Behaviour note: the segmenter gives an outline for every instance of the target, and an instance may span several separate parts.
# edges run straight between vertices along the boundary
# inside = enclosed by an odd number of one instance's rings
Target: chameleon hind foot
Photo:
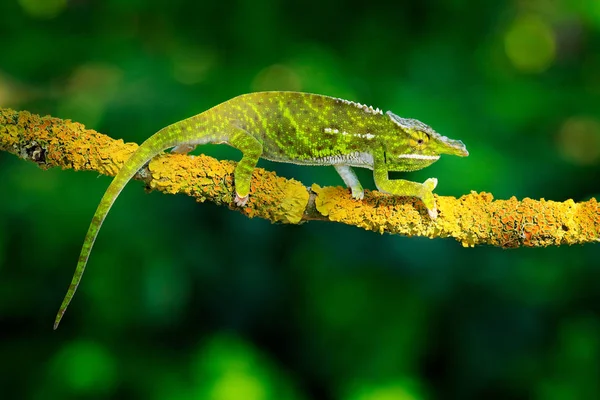
[[[239,195],[237,192],[235,195],[234,202],[237,206],[242,207],[246,206],[247,202],[248,202],[249,196],[247,195],[243,197],[239,196]]]

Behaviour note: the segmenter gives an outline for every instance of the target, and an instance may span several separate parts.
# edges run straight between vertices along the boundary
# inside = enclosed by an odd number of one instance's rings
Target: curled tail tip
[[[56,330],[58,327],[63,317],[65,312],[68,305],[68,302],[65,306],[65,304],[61,305],[57,314],[55,318],[55,321],[53,326],[53,330]]]
[[[53,326],[53,330],[57,330],[58,327],[62,318],[62,315],[58,314],[55,319],[54,325]]]

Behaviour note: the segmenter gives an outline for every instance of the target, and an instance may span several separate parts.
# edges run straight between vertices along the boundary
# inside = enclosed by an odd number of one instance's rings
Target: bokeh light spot
[[[121,84],[123,77],[122,71],[118,68],[109,64],[84,64],[76,68],[71,75],[64,95],[59,105],[59,114],[67,116],[76,121],[81,122],[89,126],[96,126],[98,125],[107,106],[114,98],[121,88]]]
[[[189,85],[197,84],[206,80],[212,70],[213,71],[217,63],[217,60],[215,54],[207,50],[192,48],[183,48],[173,54],[172,60],[173,66],[173,75],[176,80],[184,84]]]
[[[60,376],[59,380],[63,382],[72,392],[80,394],[89,393],[106,393],[114,387],[116,376],[116,368],[115,361],[105,349],[96,343],[87,341],[72,342],[63,348],[61,352],[56,356],[54,366],[55,375]]]
[[[587,14],[592,22],[596,27],[596,28],[600,28],[600,1],[596,0],[587,0],[586,2],[588,5],[588,12]]]
[[[556,44],[554,32],[550,26],[542,19],[534,15],[524,15],[515,19],[507,31],[504,38],[505,51],[508,58],[515,68],[523,72],[534,73],[538,73],[544,71],[553,63],[556,53]]]
[[[199,385],[197,389],[198,398],[208,398],[216,400],[264,400],[272,398],[273,390],[267,367],[252,347],[235,337],[226,335],[220,335],[215,337],[204,346],[198,356],[194,369]]]
[[[259,400],[265,400],[270,397],[265,389],[264,384],[256,377],[240,371],[233,371],[221,375],[212,388],[209,398],[217,400],[244,400],[248,399]]]
[[[67,4],[66,0],[17,0],[25,13],[34,18],[43,19],[51,19],[55,17],[61,13],[65,8]]]
[[[566,120],[563,124],[558,133],[558,138],[557,142],[558,150],[565,159],[575,164],[582,165],[592,165],[600,162],[600,121],[590,117],[573,117]]]
[[[255,91],[283,90],[300,91],[302,87],[300,78],[296,72],[291,68],[287,66],[279,64],[275,64],[260,71],[254,79],[252,83],[252,90]]]
[[[368,385],[358,388],[347,397],[346,400],[419,400],[423,398],[414,387],[416,383],[411,380],[407,380],[406,382],[394,382],[382,385]]]
[[[577,0],[569,2],[568,6],[573,8],[579,14],[581,18],[597,28],[600,28],[600,1],[596,0]]]

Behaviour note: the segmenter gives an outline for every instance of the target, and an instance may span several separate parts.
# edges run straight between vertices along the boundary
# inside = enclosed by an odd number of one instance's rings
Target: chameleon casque
[[[206,111],[163,128],[141,144],[125,163],[103,195],[86,234],[73,278],[55,319],[54,330],[58,326],[80,282],[91,250],[100,228],[113,203],[129,180],[152,158],[169,148],[175,153],[187,153],[199,145],[209,143],[224,143],[240,150],[244,154],[234,170],[235,204],[242,207],[247,203],[250,189],[251,176],[259,158],[281,162],[305,165],[332,165],[352,192],[353,199],[363,199],[364,191],[352,167],[368,168],[373,170],[375,184],[380,191],[394,195],[418,197],[423,201],[432,219],[438,217],[433,192],[438,180],[432,177],[423,183],[388,178],[388,171],[412,171],[424,168],[438,160],[441,154],[467,156],[468,152],[463,142],[442,136],[419,120],[402,118],[397,115],[347,100],[309,93],[275,91],[244,94],[224,102]]]

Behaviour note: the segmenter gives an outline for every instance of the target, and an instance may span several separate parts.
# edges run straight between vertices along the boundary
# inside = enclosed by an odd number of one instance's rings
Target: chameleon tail
[[[64,314],[76,291],[85,269],[88,258],[98,233],[112,205],[122,190],[132,177],[152,158],[164,150],[174,146],[181,141],[180,130],[170,127],[166,127],[148,139],[132,154],[112,181],[102,198],[98,206],[87,232],[71,283],[59,309],[55,319],[54,328],[56,330]]]

